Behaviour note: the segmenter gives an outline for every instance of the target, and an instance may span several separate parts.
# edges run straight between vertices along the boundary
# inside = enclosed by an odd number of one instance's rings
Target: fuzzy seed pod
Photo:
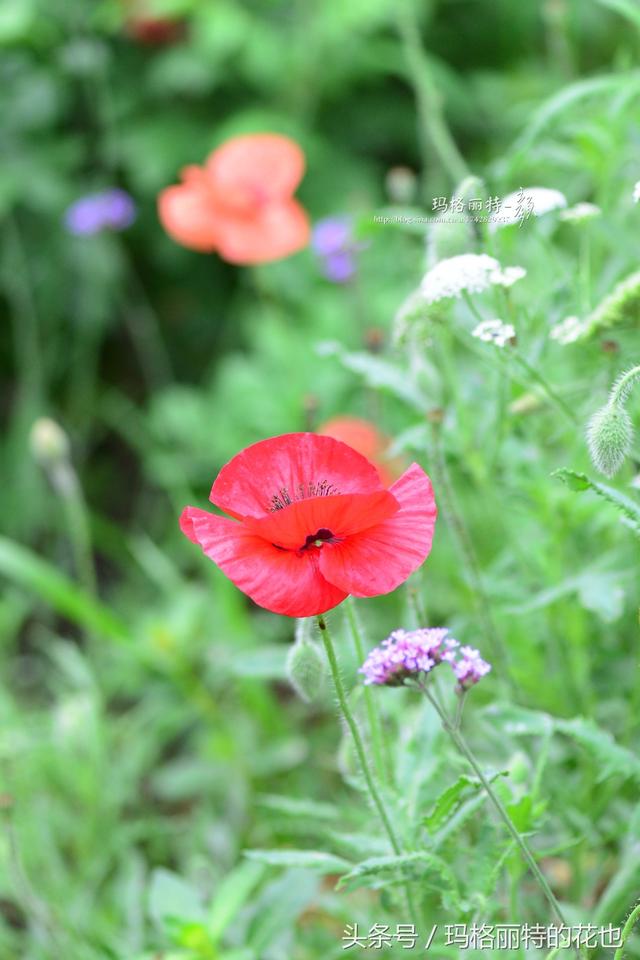
[[[308,703],[318,698],[319,693],[324,686],[325,672],[324,660],[318,647],[312,640],[301,636],[290,649],[287,659],[286,668],[288,681],[301,699]]]
[[[587,429],[587,439],[590,455],[595,467],[602,473],[608,477],[613,477],[621,467],[631,447],[633,431],[632,423],[628,413],[621,403],[609,401],[606,405],[596,412],[590,420]]]

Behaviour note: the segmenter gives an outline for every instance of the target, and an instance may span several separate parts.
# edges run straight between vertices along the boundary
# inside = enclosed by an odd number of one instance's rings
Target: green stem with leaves
[[[463,180],[469,173],[468,168],[453,138],[444,118],[441,95],[434,82],[431,66],[426,56],[422,45],[419,28],[415,12],[414,0],[398,0],[398,29],[402,41],[410,77],[415,93],[417,103],[421,148],[423,156],[423,169],[427,170],[431,166],[430,157],[431,147],[436,154],[444,172],[451,177],[454,185]]]
[[[432,467],[442,509],[454,536],[458,542],[459,549],[465,565],[468,579],[473,591],[473,596],[482,625],[483,631],[490,649],[492,658],[505,664],[505,673],[511,686],[514,686],[508,670],[509,657],[508,652],[495,626],[488,598],[484,588],[479,565],[471,537],[462,516],[458,511],[442,445],[441,434],[441,421],[435,416],[430,420],[432,439]]]
[[[349,705],[334,646],[325,620],[323,616],[318,616],[317,620],[332,676],[340,711],[350,732],[363,776],[372,802],[379,816],[387,835],[394,854],[399,855],[403,852],[382,797],[376,784],[368,761],[364,744],[355,718]],[[407,884],[405,888],[407,901],[411,916],[415,917],[416,913],[411,892]]]
[[[447,715],[425,683],[421,683],[420,688],[436,710],[442,722],[443,727],[453,741],[457,748],[470,765],[514,841],[517,845],[541,889],[555,916],[561,924],[566,925],[566,921],[558,902],[524,838],[515,825],[504,805],[490,783],[465,740],[457,724],[451,721]]]

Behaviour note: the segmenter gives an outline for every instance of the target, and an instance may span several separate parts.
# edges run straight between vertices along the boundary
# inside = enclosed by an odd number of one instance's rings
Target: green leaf
[[[265,794],[258,797],[257,801],[259,805],[271,811],[282,814],[288,817],[295,817],[306,818],[314,820],[334,820],[338,818],[340,813],[337,807],[332,805],[302,798],[298,799],[284,796]]]
[[[590,490],[601,498],[614,505],[624,517],[626,523],[640,537],[640,505],[617,490],[605,484],[590,479],[584,474],[564,468],[554,471],[551,475],[561,480],[574,490],[579,491]]]
[[[428,408],[429,404],[425,395],[407,376],[406,371],[388,361],[364,352],[351,352],[344,350],[337,342],[324,342],[317,345],[317,352],[322,356],[336,356],[343,367],[361,376],[370,388],[385,390],[394,395],[406,404],[422,413]]]
[[[7,538],[0,537],[0,574],[15,583],[36,594],[62,615],[84,627],[110,639],[121,641],[127,639],[128,633],[125,624],[108,609],[80,588],[69,578],[60,572],[51,564],[35,555],[32,551]]]
[[[507,810],[517,829],[521,832],[525,833],[532,829],[534,816],[532,797],[528,794],[523,794],[518,800],[506,805]]]
[[[160,926],[166,926],[169,921],[193,922],[197,923],[203,919],[203,910],[201,905],[198,891],[178,875],[164,868],[158,868],[153,871],[148,898],[149,913],[152,919]]]
[[[347,861],[339,857],[319,851],[295,850],[268,850],[254,849],[245,851],[244,855],[249,859],[260,863],[283,868],[304,868],[322,874],[329,874],[338,873],[351,866]]]
[[[245,904],[264,874],[264,866],[256,862],[244,862],[231,871],[222,881],[215,894],[206,925],[209,935],[217,943],[226,929],[238,912]]]
[[[560,719],[555,719],[555,727],[558,731],[574,740],[587,750],[599,764],[597,781],[601,782],[616,774],[626,779],[631,778],[640,783],[640,759],[633,752],[617,743],[609,732],[596,725],[592,720],[580,717],[568,720]]]
[[[623,73],[609,74],[581,79],[561,89],[559,93],[552,96],[535,111],[528,125],[514,146],[514,154],[518,151],[526,151],[532,143],[551,121],[578,102],[589,97],[609,94],[613,95],[623,88],[632,86],[636,89],[640,84],[640,71],[627,71]]]
[[[440,794],[431,810],[422,821],[424,826],[432,833],[436,831],[455,814],[465,800],[482,786],[477,778],[462,774],[454,783]],[[508,771],[500,771],[489,778],[492,782],[499,777],[508,775]]]
[[[405,882],[419,880],[422,885],[430,887],[438,893],[444,909],[458,912],[464,908],[459,888],[454,873],[445,860],[437,854],[425,851],[412,853],[368,858],[339,880],[336,889],[350,891],[365,887],[371,889],[382,889]]]
[[[600,5],[608,8],[618,13],[625,18],[638,29],[640,30],[640,9],[637,4],[636,0],[607,0],[597,0]]]
[[[456,782],[443,791],[438,797],[434,806],[422,821],[425,827],[431,832],[437,830],[443,822],[449,819],[453,812],[458,809],[470,786],[477,786],[477,781],[466,775],[461,775]]]
[[[266,956],[269,947],[282,939],[283,933],[291,929],[302,912],[313,903],[317,903],[320,889],[320,878],[307,870],[288,870],[263,889],[252,905],[254,915],[250,925],[246,943],[261,960]],[[277,956],[286,956],[286,952],[280,951]],[[274,952],[269,956],[276,956]]]
[[[540,711],[535,711],[503,703],[499,704],[491,704],[485,711],[485,715],[492,726],[510,735],[543,736],[553,729],[554,720],[550,715]]]

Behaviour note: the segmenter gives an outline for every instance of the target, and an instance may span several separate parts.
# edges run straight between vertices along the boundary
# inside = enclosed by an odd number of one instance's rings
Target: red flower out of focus
[[[406,580],[424,562],[430,551],[437,512],[431,482],[421,467],[414,463],[388,490],[383,487],[377,470],[367,459],[339,440],[311,433],[294,433],[261,441],[243,450],[222,468],[211,490],[210,500],[234,520],[193,507],[186,507],[180,518],[181,529],[231,580],[257,604],[276,613],[297,617],[317,615],[339,604],[349,595],[368,597],[389,593]]]
[[[182,183],[163,190],[157,199],[160,221],[168,234],[181,245],[202,252],[215,252],[231,263],[248,265],[277,260],[293,254],[307,245],[310,231],[307,214],[292,196],[303,176],[305,164],[304,155],[298,145],[286,137],[275,134],[256,134],[236,137],[226,142],[211,154],[203,167],[192,165],[181,170]]]
[[[347,444],[371,462],[377,468],[382,484],[388,488],[403,472],[404,465],[399,457],[389,458],[387,452],[391,443],[390,439],[367,420],[356,417],[340,415],[330,419],[317,429],[318,434],[332,437]]]
[[[174,19],[153,15],[153,5],[144,0],[123,0],[123,5],[125,9],[125,29],[132,38],[142,44],[152,46],[160,46],[173,43],[181,39],[185,33],[185,22],[181,19]]]

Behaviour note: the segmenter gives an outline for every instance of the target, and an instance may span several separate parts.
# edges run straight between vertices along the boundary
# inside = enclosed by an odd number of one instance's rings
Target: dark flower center
[[[331,531],[325,528],[320,528],[315,534],[307,536],[305,543],[301,549],[304,550],[312,546],[318,547],[322,547],[325,542],[335,542],[335,538]]]

